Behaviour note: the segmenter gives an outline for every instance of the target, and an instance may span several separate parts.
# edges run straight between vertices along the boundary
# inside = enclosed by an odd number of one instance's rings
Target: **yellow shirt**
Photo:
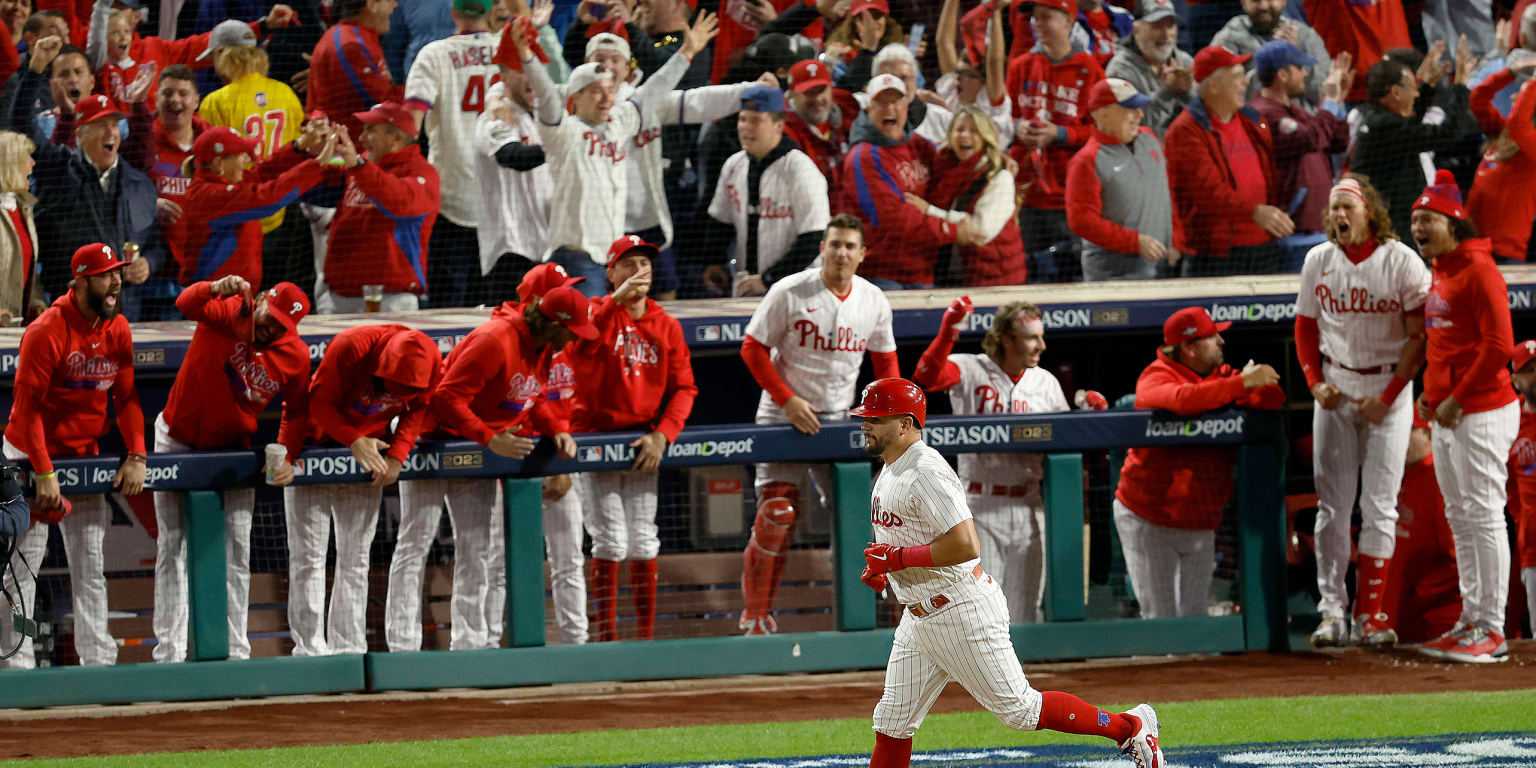
[[[270,156],[273,151],[298,137],[304,116],[303,106],[290,87],[281,82],[256,73],[250,73],[210,94],[203,99],[199,111],[201,117],[211,125],[230,127],[261,142],[254,160],[258,162]],[[263,233],[269,233],[283,222],[284,211],[280,210],[261,221]]]

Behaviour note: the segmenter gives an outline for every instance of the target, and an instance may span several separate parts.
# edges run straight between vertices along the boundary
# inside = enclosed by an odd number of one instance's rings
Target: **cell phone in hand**
[[[593,19],[600,20],[605,19],[607,11],[607,4],[599,0],[597,2],[588,2],[588,13]]]
[[[921,44],[925,30],[925,23],[918,22],[911,25],[907,46],[912,53],[916,54]]]

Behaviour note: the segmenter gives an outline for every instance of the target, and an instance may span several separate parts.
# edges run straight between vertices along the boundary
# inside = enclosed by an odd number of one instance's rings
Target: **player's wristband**
[[[48,471],[50,472],[38,473],[34,476],[39,480],[46,479],[53,479],[56,475],[56,471]]]
[[[1380,397],[1383,403],[1390,406],[1394,403],[1396,398],[1410,381],[1395,375],[1394,375]]]
[[[918,546],[901,548],[901,562],[904,567],[934,567],[935,563],[931,551],[931,545]]]
[[[132,460],[147,463],[147,456],[139,453],[130,453],[125,456],[125,461]]]

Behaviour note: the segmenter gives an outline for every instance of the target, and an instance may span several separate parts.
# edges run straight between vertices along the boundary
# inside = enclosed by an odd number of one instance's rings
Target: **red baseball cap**
[[[887,16],[891,15],[887,0],[852,0],[848,13],[849,18],[853,17],[866,10],[875,10]]]
[[[1073,0],[1031,0],[1022,4],[1018,7],[1027,15],[1032,13],[1033,7],[1038,6],[1049,8],[1065,13],[1074,18],[1078,15],[1078,8]]]
[[[1238,55],[1221,46],[1211,45],[1199,51],[1194,58],[1192,72],[1195,83],[1201,82],[1217,71],[1228,67],[1247,63],[1253,57],[1249,55]]]
[[[126,116],[111,99],[101,94],[94,94],[83,99],[76,104],[77,126],[82,126],[90,122],[103,118],[122,119]]]
[[[614,241],[609,250],[607,263],[610,268],[613,264],[630,251],[635,250],[645,251],[647,256],[654,261],[660,254],[659,246],[646,242],[637,235],[627,234]]]
[[[524,275],[517,288],[517,293],[520,301],[529,302],[535,298],[544,296],[547,292],[556,288],[572,286],[585,280],[585,277],[572,277],[559,263],[547,262],[536,266]]]
[[[1164,343],[1170,346],[1176,345],[1182,342],[1206,337],[1225,331],[1233,324],[1229,321],[1217,323],[1213,321],[1208,312],[1203,307],[1189,307],[1177,311],[1166,320],[1163,327]]]
[[[1116,104],[1129,109],[1140,109],[1150,102],[1149,97],[1139,92],[1133,84],[1120,78],[1107,78],[1095,84],[1091,89],[1088,97],[1087,112],[1091,113],[1103,107]]]
[[[816,59],[807,59],[798,62],[791,67],[789,73],[789,83],[794,90],[802,93],[819,86],[833,86],[831,67]]]
[[[1513,370],[1517,372],[1533,359],[1536,359],[1536,338],[1516,343],[1510,350],[1510,357]]]
[[[417,134],[417,128],[414,116],[410,110],[398,102],[386,101],[376,105],[371,109],[365,112],[353,113],[355,117],[361,122],[368,125],[379,124],[390,124],[414,138]]]
[[[311,307],[309,299],[301,288],[290,282],[280,282],[267,291],[267,301],[268,311],[290,332],[296,332],[296,326],[310,311]]]
[[[196,138],[192,151],[198,165],[205,165],[220,157],[237,155],[243,153],[251,153],[260,145],[256,139],[247,137],[229,127],[220,126],[207,129]]]
[[[95,243],[83,246],[76,250],[71,259],[71,277],[87,277],[102,274],[126,266],[127,262],[119,261],[111,246],[101,243]]]
[[[1412,206],[1412,210],[1427,209],[1455,219],[1466,220],[1468,216],[1462,202],[1462,195],[1451,171],[1444,169],[1436,170],[1435,182],[1424,189]]]
[[[538,308],[545,316],[559,323],[582,339],[591,340],[597,338],[598,330],[590,319],[591,307],[587,298],[575,289],[567,286],[550,289],[541,299]]]

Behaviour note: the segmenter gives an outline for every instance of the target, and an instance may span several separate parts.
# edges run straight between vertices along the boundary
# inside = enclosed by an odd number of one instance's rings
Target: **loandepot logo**
[[[1296,314],[1296,307],[1294,302],[1282,303],[1259,303],[1232,305],[1212,304],[1208,310],[1214,322],[1236,321],[1241,322],[1258,322],[1263,321],[1274,322],[1294,318]]]
[[[667,458],[692,457],[728,457],[736,455],[753,453],[754,438],[747,438],[740,440],[722,440],[686,441],[675,443],[668,448],[666,454]],[[593,446],[585,446],[579,450],[578,461],[584,463],[619,462],[634,461],[636,451],[623,442]]]
[[[1229,418],[1205,418],[1186,420],[1149,420],[1146,430],[1146,437],[1204,437],[1215,438],[1229,434],[1242,434],[1245,415],[1239,414]]]

